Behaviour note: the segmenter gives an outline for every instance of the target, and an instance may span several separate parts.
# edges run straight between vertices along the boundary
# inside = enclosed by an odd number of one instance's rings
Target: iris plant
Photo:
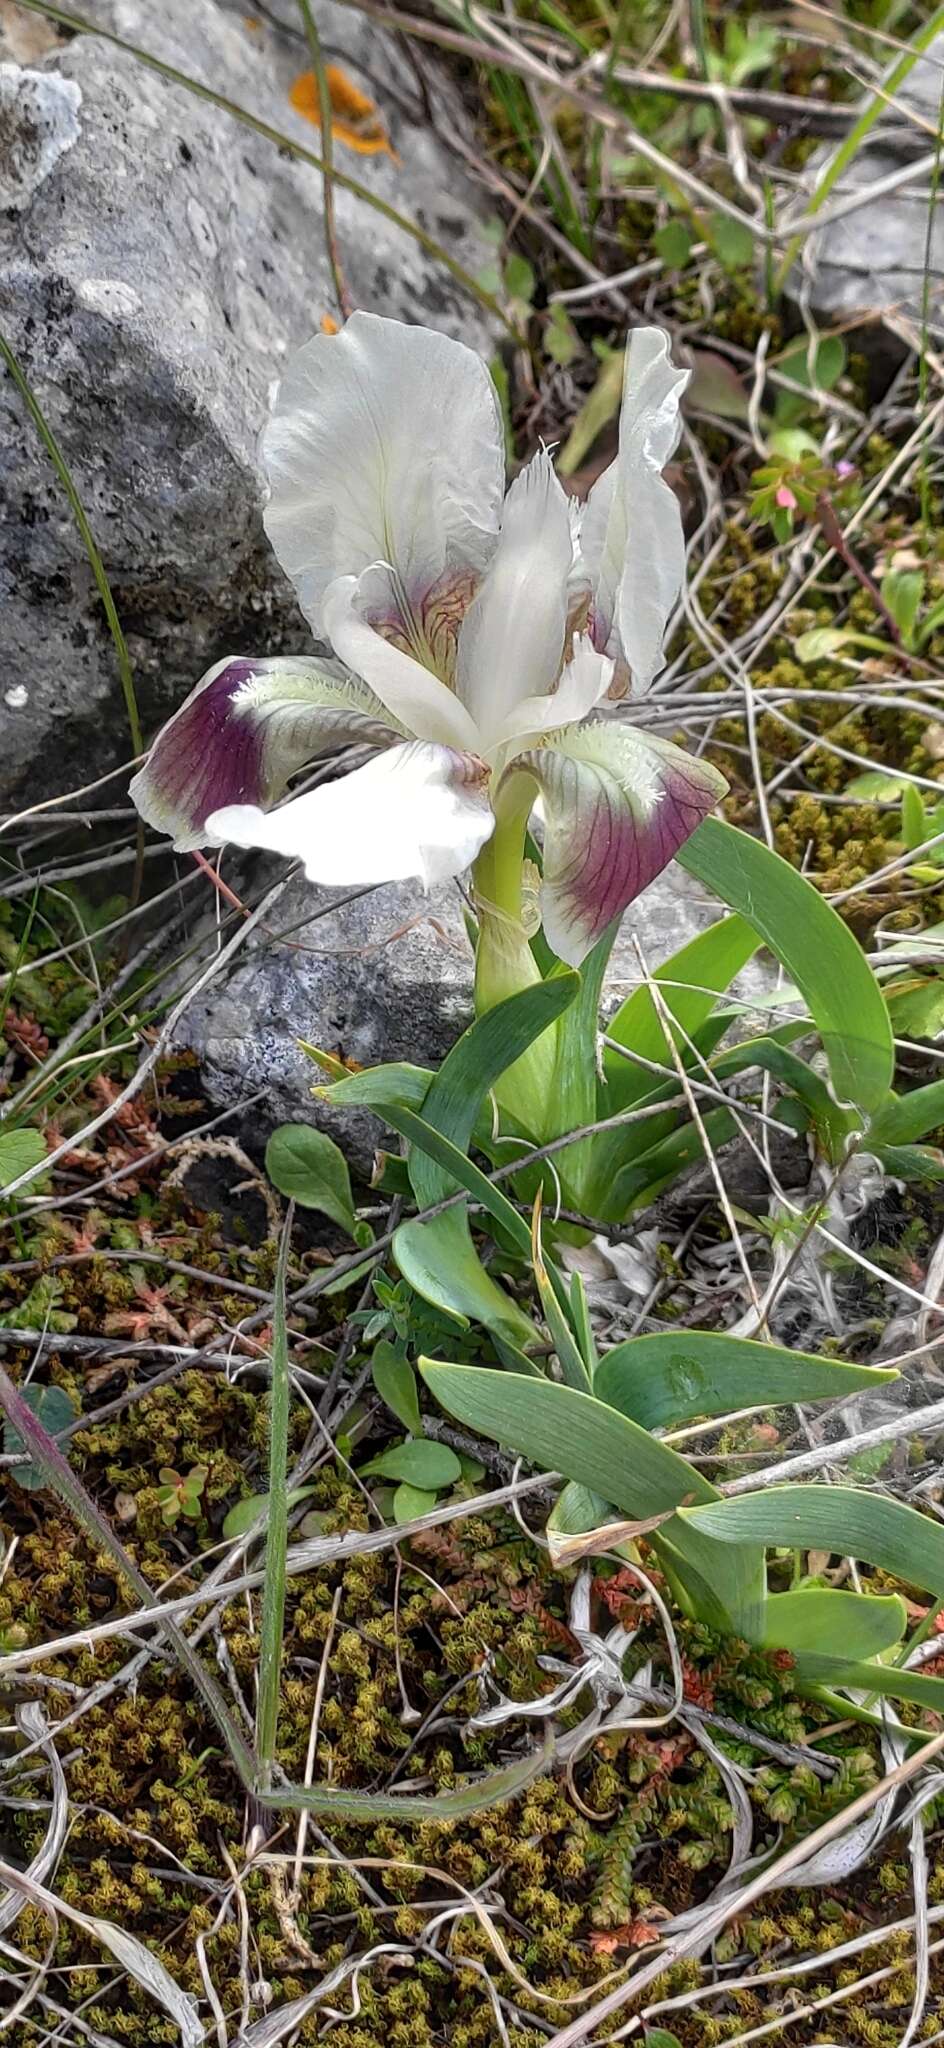
[[[505,488],[504,428],[491,376],[479,355],[439,333],[356,312],[337,336],[315,336],[289,361],[262,444],[270,491],[265,527],[315,635],[332,657],[228,657],[215,665],[161,732],[131,789],[142,816],[183,850],[226,843],[268,849],[301,861],[309,879],[323,885],[361,885],[417,876],[426,886],[471,868],[478,925],[477,998],[480,1009],[538,976],[527,938],[533,899],[525,853],[527,823],[539,797],[545,825],[540,912],[549,946],[573,966],[671,858],[724,791],[715,769],[603,708],[647,688],[661,664],[664,633],[684,577],[680,507],[662,472],[677,443],[686,373],[673,365],[661,330],[636,329],[628,343],[618,454],[581,507],[567,497],[544,450]],[[375,750],[365,766],[276,807],[291,777],[308,763],[352,744]]]

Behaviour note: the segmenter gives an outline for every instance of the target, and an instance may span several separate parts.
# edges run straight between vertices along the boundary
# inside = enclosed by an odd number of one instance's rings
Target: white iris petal
[[[573,562],[573,544],[567,498],[554,472],[548,455],[542,452],[521,472],[506,497],[499,542],[485,576],[464,618],[459,637],[457,673],[459,695],[475,720],[483,745],[488,746],[509,712],[522,699],[549,691],[556,681],[562,658],[567,615],[568,582]]]
[[[626,348],[619,454],[591,490],[580,532],[580,548],[591,582],[595,637],[606,652],[626,659],[637,691],[645,691],[662,664],[665,629],[684,582],[685,552],[681,511],[677,497],[661,474],[677,445],[681,428],[680,401],[690,373],[672,364],[667,336],[659,329],[649,328],[635,330]]]
[[[413,742],[387,750],[338,782],[302,795],[270,814],[250,805],[230,806],[211,815],[206,831],[211,843],[265,849],[302,862],[309,879],[324,886],[349,887],[417,877],[427,886],[464,872],[495,829],[480,764],[448,748]]]
[[[454,694],[425,667],[376,631],[360,616],[357,602],[358,578],[339,577],[328,587],[323,600],[324,631],[342,662],[365,681],[383,704],[418,738],[473,751],[479,747],[475,723]]]
[[[438,332],[357,311],[336,336],[317,335],[291,356],[280,384],[274,412],[263,433],[263,455],[271,490],[264,523],[275,553],[295,585],[301,606],[317,635],[323,631],[322,600],[327,587],[338,575],[359,574],[373,562],[389,562],[410,603],[421,599],[447,569],[483,570],[495,545],[504,484],[504,435],[496,391],[485,362],[473,350]]]

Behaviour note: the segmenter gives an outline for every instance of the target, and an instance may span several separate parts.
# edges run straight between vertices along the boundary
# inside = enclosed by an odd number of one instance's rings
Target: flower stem
[[[523,923],[523,875],[529,806],[501,817],[492,836],[473,866],[473,885],[478,928],[475,974],[475,1010],[480,1016],[507,998],[540,981],[541,975]],[[557,1027],[553,1024],[502,1075],[494,1091],[497,1101],[536,1139],[543,1137],[551,1101],[557,1052]]]

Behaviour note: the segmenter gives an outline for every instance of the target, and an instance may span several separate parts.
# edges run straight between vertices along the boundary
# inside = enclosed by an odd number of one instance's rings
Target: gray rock
[[[925,268],[929,271],[928,325],[935,336],[944,335],[944,208],[936,206],[929,234],[935,134],[939,125],[944,68],[944,35],[939,35],[894,94],[895,105],[831,192],[825,210],[831,212],[850,200],[861,202],[809,237],[805,265],[796,265],[790,287],[794,297],[808,290],[812,311],[823,324],[862,323],[861,343],[875,356],[892,363],[903,355],[909,338],[916,344],[921,331]],[[832,145],[812,156],[803,176],[807,193],[813,189],[835,150]],[[879,181],[923,164],[913,179],[873,199],[870,191]]]
[[[262,1090],[265,1099],[253,1105],[242,1135],[256,1145],[278,1123],[305,1121],[319,1124],[341,1139],[354,1165],[366,1173],[382,1133],[378,1122],[361,1111],[339,1112],[312,1101],[311,1089],[323,1077],[300,1047],[303,1040],[364,1066],[393,1059],[434,1067],[472,1019],[472,956],[464,928],[462,899],[455,885],[441,885],[424,897],[417,884],[389,884],[331,910],[332,897],[298,877],[288,881],[267,926],[250,937],[227,976],[213,983],[185,1012],[176,1043],[198,1054],[210,1102],[221,1107],[238,1104]],[[720,906],[674,864],[627,913],[614,948],[604,994],[604,1011],[610,1014],[640,980],[634,937],[651,969],[717,919]],[[772,985],[767,969],[752,965],[737,986],[747,996]],[[272,931],[285,932],[291,943],[273,941]]]
[[[0,291],[8,334],[69,464],[107,569],[131,652],[144,731],[153,731],[212,660],[232,651],[298,651],[307,631],[262,533],[257,438],[284,356],[335,310],[324,244],[321,173],[99,36],[81,35],[39,57],[38,73],[21,73],[12,132],[0,96],[0,181],[22,210],[0,214]],[[114,652],[84,549],[61,488],[9,378],[0,380],[0,604],[5,622],[0,704],[0,799],[19,804],[66,791],[106,771],[131,754]],[[413,73],[395,42],[348,8],[318,0],[324,45],[382,106],[400,162],[336,147],[337,167],[416,222],[474,273],[488,260],[472,190],[421,114]],[[88,0],[86,16],[219,92],[315,153],[320,135],[289,103],[289,86],[308,60],[295,39],[208,0]],[[349,192],[337,189],[337,241],[355,304],[445,329],[489,350],[495,344],[477,304],[415,240]],[[38,89],[21,81],[38,75],[50,124],[30,189],[19,140]]]
[[[0,211],[22,212],[61,158],[75,143],[79,134],[78,111],[82,103],[79,85],[53,72],[45,73],[4,62],[0,67]]]

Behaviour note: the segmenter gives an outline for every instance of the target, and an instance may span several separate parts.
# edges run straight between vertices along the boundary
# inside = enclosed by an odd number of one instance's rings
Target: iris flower
[[[664,867],[725,790],[714,768],[601,708],[609,700],[644,691],[661,665],[664,632],[684,579],[684,547],[679,503],[661,474],[677,443],[684,372],[673,365],[661,330],[637,329],[628,342],[618,453],[580,509],[569,500],[542,450],[505,490],[504,429],[493,383],[481,357],[445,335],[357,311],[336,336],[316,335],[290,361],[262,442],[270,489],[265,529],[316,637],[334,657],[228,657],[214,666],[159,735],[131,790],[141,815],[183,850],[224,843],[263,848],[300,861],[313,883],[343,887],[417,877],[427,886],[473,867],[478,909],[514,924],[520,920],[525,827],[539,798],[545,825],[540,907],[547,939],[560,959],[577,966],[603,932]],[[353,745],[375,750],[365,766],[276,807],[292,776],[312,761]]]

